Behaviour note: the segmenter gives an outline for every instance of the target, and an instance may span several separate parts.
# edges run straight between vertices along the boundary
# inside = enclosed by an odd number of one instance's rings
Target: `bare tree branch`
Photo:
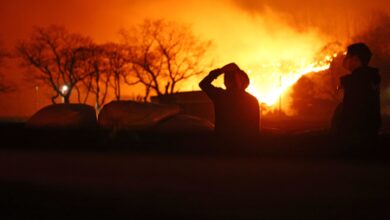
[[[5,59],[10,57],[9,53],[4,50],[1,44],[0,47],[0,93],[5,93],[9,92],[14,91],[15,87],[16,86],[11,85],[11,83],[6,81],[1,71],[2,70],[4,65],[5,65]]]
[[[202,41],[195,37],[190,27],[160,20],[145,20],[142,24],[127,31],[122,31],[122,36],[127,46],[132,49],[130,55],[130,61],[133,65],[133,70],[140,83],[145,86],[145,94],[147,97],[152,93],[157,95],[170,94],[177,92],[177,85],[186,80],[194,76],[201,74],[209,65],[205,58],[206,53],[212,43],[208,41]]]
[[[92,40],[90,38],[80,35],[81,34],[69,33],[64,27],[58,26],[50,26],[48,27],[41,27],[35,28],[31,35],[30,39],[24,41],[17,44],[16,48],[18,56],[22,61],[23,65],[36,68],[37,70],[35,79],[48,86],[54,90],[55,94],[52,99],[53,104],[57,97],[62,97],[65,103],[69,103],[69,99],[74,87],[85,77],[81,62],[80,50],[78,49],[92,44]],[[63,91],[63,86],[67,86],[67,89]]]

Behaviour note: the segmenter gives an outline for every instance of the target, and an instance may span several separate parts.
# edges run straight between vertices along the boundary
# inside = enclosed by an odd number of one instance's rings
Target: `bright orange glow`
[[[293,85],[304,75],[309,73],[318,72],[328,69],[330,65],[329,63],[324,63],[316,64],[314,63],[308,64],[303,63],[297,66],[293,65],[289,67],[287,71],[283,72],[277,71],[272,71],[271,75],[270,73],[261,74],[257,74],[251,70],[246,71],[251,79],[251,84],[247,90],[250,93],[256,97],[259,101],[268,105],[268,106],[272,106],[276,104],[283,93]],[[271,70],[273,67],[280,68],[280,63],[279,65],[271,66]],[[258,71],[261,73],[261,70]]]
[[[243,70],[248,73],[251,83],[247,91],[257,97],[260,103],[264,103],[269,106],[275,106],[278,102],[281,95],[284,101],[283,110],[288,111],[288,103],[291,97],[288,97],[287,90],[298,81],[300,77],[308,73],[319,72],[329,68],[330,63],[339,51],[332,48],[323,51],[325,47],[329,42],[333,42],[333,38],[320,32],[314,28],[308,28],[303,31],[298,31],[293,27],[287,24],[280,15],[271,9],[267,9],[260,16],[249,16],[236,8],[215,3],[216,6],[203,9],[204,10],[210,10],[209,14],[215,15],[215,19],[198,19],[194,22],[187,17],[188,15],[182,15],[184,20],[188,19],[192,22],[195,33],[201,33],[207,39],[211,39],[215,46],[208,51],[209,58],[213,60],[213,65],[207,70],[209,71],[214,68],[220,68],[228,63],[234,62]],[[188,82],[184,82],[180,87],[180,91],[199,90],[197,86],[199,82],[204,75],[192,78]],[[219,77],[213,85],[223,88],[223,77]],[[218,8],[217,12],[212,8]],[[194,15],[190,18],[198,16]]]
[[[248,66],[238,64],[248,75],[250,79],[250,85],[247,89],[247,91],[256,97],[260,102],[272,107],[279,103],[279,98],[285,94],[301,77],[307,74],[320,72],[329,69],[331,61],[338,55],[336,51],[334,54],[325,56],[319,61],[308,62],[304,60],[294,63],[293,61],[287,62],[283,62],[265,63],[258,65],[254,68],[245,68]],[[219,77],[213,84],[216,86],[224,88],[223,77]],[[198,83],[199,79],[191,79],[188,85],[194,85]],[[185,90],[194,90],[196,88],[187,86],[182,89]]]
[[[262,102],[275,107],[281,95],[283,100],[283,110],[287,110],[288,91],[302,75],[327,69],[331,60],[338,54],[333,51],[326,51],[328,56],[317,57],[319,51],[330,42],[348,43],[351,37],[365,30],[371,23],[371,17],[379,11],[390,12],[390,7],[387,1],[373,0],[369,2],[348,0],[344,1],[328,0],[311,1],[267,0],[262,1],[246,0],[218,0],[214,1],[200,0],[179,1],[175,0],[154,1],[131,0],[133,1],[113,0],[109,2],[101,0],[90,0],[44,1],[46,4],[38,4],[34,1],[26,0],[9,1],[5,0],[0,2],[0,26],[4,33],[0,38],[0,44],[13,51],[16,41],[28,38],[33,26],[44,27],[51,24],[64,25],[69,31],[92,37],[98,43],[119,42],[118,30],[122,28],[126,29],[140,23],[145,19],[163,19],[191,26],[195,35],[203,40],[212,40],[213,46],[208,50],[206,59],[212,60],[212,67],[207,66],[204,73],[178,85],[178,91],[186,91],[199,90],[198,83],[212,68],[218,68],[230,62],[235,62],[250,75],[251,84],[248,90]],[[17,116],[28,116],[44,105],[49,104],[52,91],[49,87],[40,86],[38,91],[35,84],[25,79],[25,70],[21,68],[16,60],[0,69],[8,79],[18,85],[18,90],[12,93],[1,94],[0,107],[0,117]],[[123,87],[123,99],[129,99],[144,94],[145,89],[140,85]],[[214,85],[220,86],[224,84],[221,76]]]

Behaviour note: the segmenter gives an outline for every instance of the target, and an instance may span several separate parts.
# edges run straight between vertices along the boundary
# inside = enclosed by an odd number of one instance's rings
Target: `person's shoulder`
[[[227,91],[222,88],[218,87],[214,87],[214,91],[217,93],[224,93]]]
[[[214,97],[218,97],[224,95],[226,92],[227,91],[219,87],[214,87],[208,92],[211,93]]]
[[[355,76],[362,75],[379,75],[379,69],[375,67],[367,66],[363,66],[365,67],[361,67],[355,70],[353,73],[356,73],[351,75],[357,75]]]
[[[352,84],[354,84],[359,77],[356,76],[358,75],[354,73],[350,73],[345,75],[341,77],[340,78],[340,84],[344,89],[348,87]]]
[[[340,77],[340,80],[341,82],[346,81],[354,77],[354,75],[350,73],[345,75],[344,75]]]
[[[376,83],[380,81],[380,72],[378,68],[369,66],[365,66],[367,67],[362,68],[362,72],[364,76],[364,78],[370,80],[368,81],[372,81]]]
[[[219,87],[211,86],[208,87],[202,91],[216,93],[221,93],[225,92],[225,90]]]
[[[379,68],[373,67],[368,67],[371,74],[372,75],[375,77],[380,77],[380,72]]]
[[[374,67],[370,66],[367,66],[366,69],[371,72],[374,73],[379,73],[379,68]]]
[[[374,84],[379,84],[381,80],[380,71],[379,69],[374,67],[370,67],[371,69],[371,78],[372,82],[376,83]]]
[[[248,98],[249,99],[253,102],[257,102],[258,104],[258,99],[254,96],[251,94],[247,92],[245,92],[245,93]]]

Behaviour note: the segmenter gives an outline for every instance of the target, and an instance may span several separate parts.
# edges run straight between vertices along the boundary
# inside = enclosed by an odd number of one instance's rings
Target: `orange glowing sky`
[[[282,0],[216,0],[212,1],[200,0],[183,1],[177,0],[108,0],[1,0],[0,5],[0,40],[5,47],[10,49],[18,39],[22,39],[28,36],[33,26],[41,26],[53,24],[65,25],[70,31],[77,32],[91,36],[98,42],[114,41],[118,40],[118,30],[138,23],[146,18],[163,18],[181,23],[192,24],[195,33],[204,39],[210,39],[215,43],[209,54],[214,61],[216,67],[232,61],[238,63],[244,70],[252,72],[253,76],[257,81],[261,81],[264,74],[272,74],[264,70],[264,65],[279,65],[285,63],[312,63],[313,55],[326,43],[335,39],[342,41],[351,36],[353,32],[367,24],[366,19],[368,14],[380,10],[390,11],[390,5],[384,1],[374,0],[370,1],[336,0],[319,0],[315,1],[305,0],[298,1]],[[0,117],[9,116],[28,116],[37,109],[33,85],[26,82],[23,75],[25,72],[11,64],[1,70],[8,79],[14,81],[18,86],[19,90],[11,94],[0,95]],[[198,89],[196,83],[182,85],[184,89]],[[276,86],[266,82],[261,82],[266,86]]]

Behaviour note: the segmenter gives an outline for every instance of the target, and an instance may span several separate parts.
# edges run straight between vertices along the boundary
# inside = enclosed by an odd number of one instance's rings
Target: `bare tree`
[[[104,48],[104,55],[107,61],[107,69],[108,73],[112,78],[110,81],[110,85],[114,91],[115,99],[120,101],[121,95],[122,84],[131,85],[129,86],[139,83],[139,79],[132,74],[131,63],[129,57],[129,51],[124,44],[108,43],[101,46]]]
[[[84,102],[85,103],[88,99],[90,93],[93,94],[95,102],[95,107],[98,111],[102,108],[100,107],[105,104],[109,91],[110,76],[108,59],[105,56],[105,51],[103,46],[97,45],[91,45],[90,47],[80,48],[80,50],[82,53],[82,64],[83,72],[89,74],[84,79],[82,84],[86,92]]]
[[[129,55],[134,73],[139,81],[145,88],[145,101],[152,92],[157,95],[172,94],[178,91],[178,84],[183,81],[197,75],[201,74],[208,65],[205,61],[204,56],[212,43],[209,41],[202,41],[195,37],[190,27],[160,20],[146,20],[141,24],[128,31],[122,31],[122,35],[130,51]]]
[[[13,90],[13,86],[10,85],[10,83],[5,81],[4,76],[1,71],[2,70],[4,65],[5,65],[5,59],[10,57],[10,55],[0,44],[0,93],[4,93],[9,92]]]
[[[81,55],[80,59],[82,62],[81,68],[83,68],[83,72],[88,73],[87,77],[85,77],[81,84],[75,86],[78,96],[79,102],[86,103],[92,94],[95,102],[95,108],[99,111],[106,102],[110,94],[112,88],[116,100],[120,100],[121,96],[121,89],[123,85],[134,85],[138,83],[138,80],[131,77],[130,70],[130,65],[128,57],[128,50],[122,45],[114,43],[109,43],[101,45],[94,44],[84,48],[79,48]]]
[[[6,93],[11,91],[12,90],[10,85],[5,81],[4,77],[0,72],[0,93]]]
[[[37,69],[38,71],[34,73],[34,80],[39,81],[53,89],[55,93],[52,97],[52,102],[55,103],[58,96],[62,97],[65,103],[69,103],[69,99],[75,86],[86,77],[90,75],[90,73],[84,71],[81,65],[82,51],[80,48],[85,48],[92,44],[92,40],[90,38],[80,35],[81,34],[69,33],[64,27],[58,26],[50,26],[48,27],[39,27],[34,29],[30,39],[18,43],[16,48],[18,55],[21,59],[24,65]]]

